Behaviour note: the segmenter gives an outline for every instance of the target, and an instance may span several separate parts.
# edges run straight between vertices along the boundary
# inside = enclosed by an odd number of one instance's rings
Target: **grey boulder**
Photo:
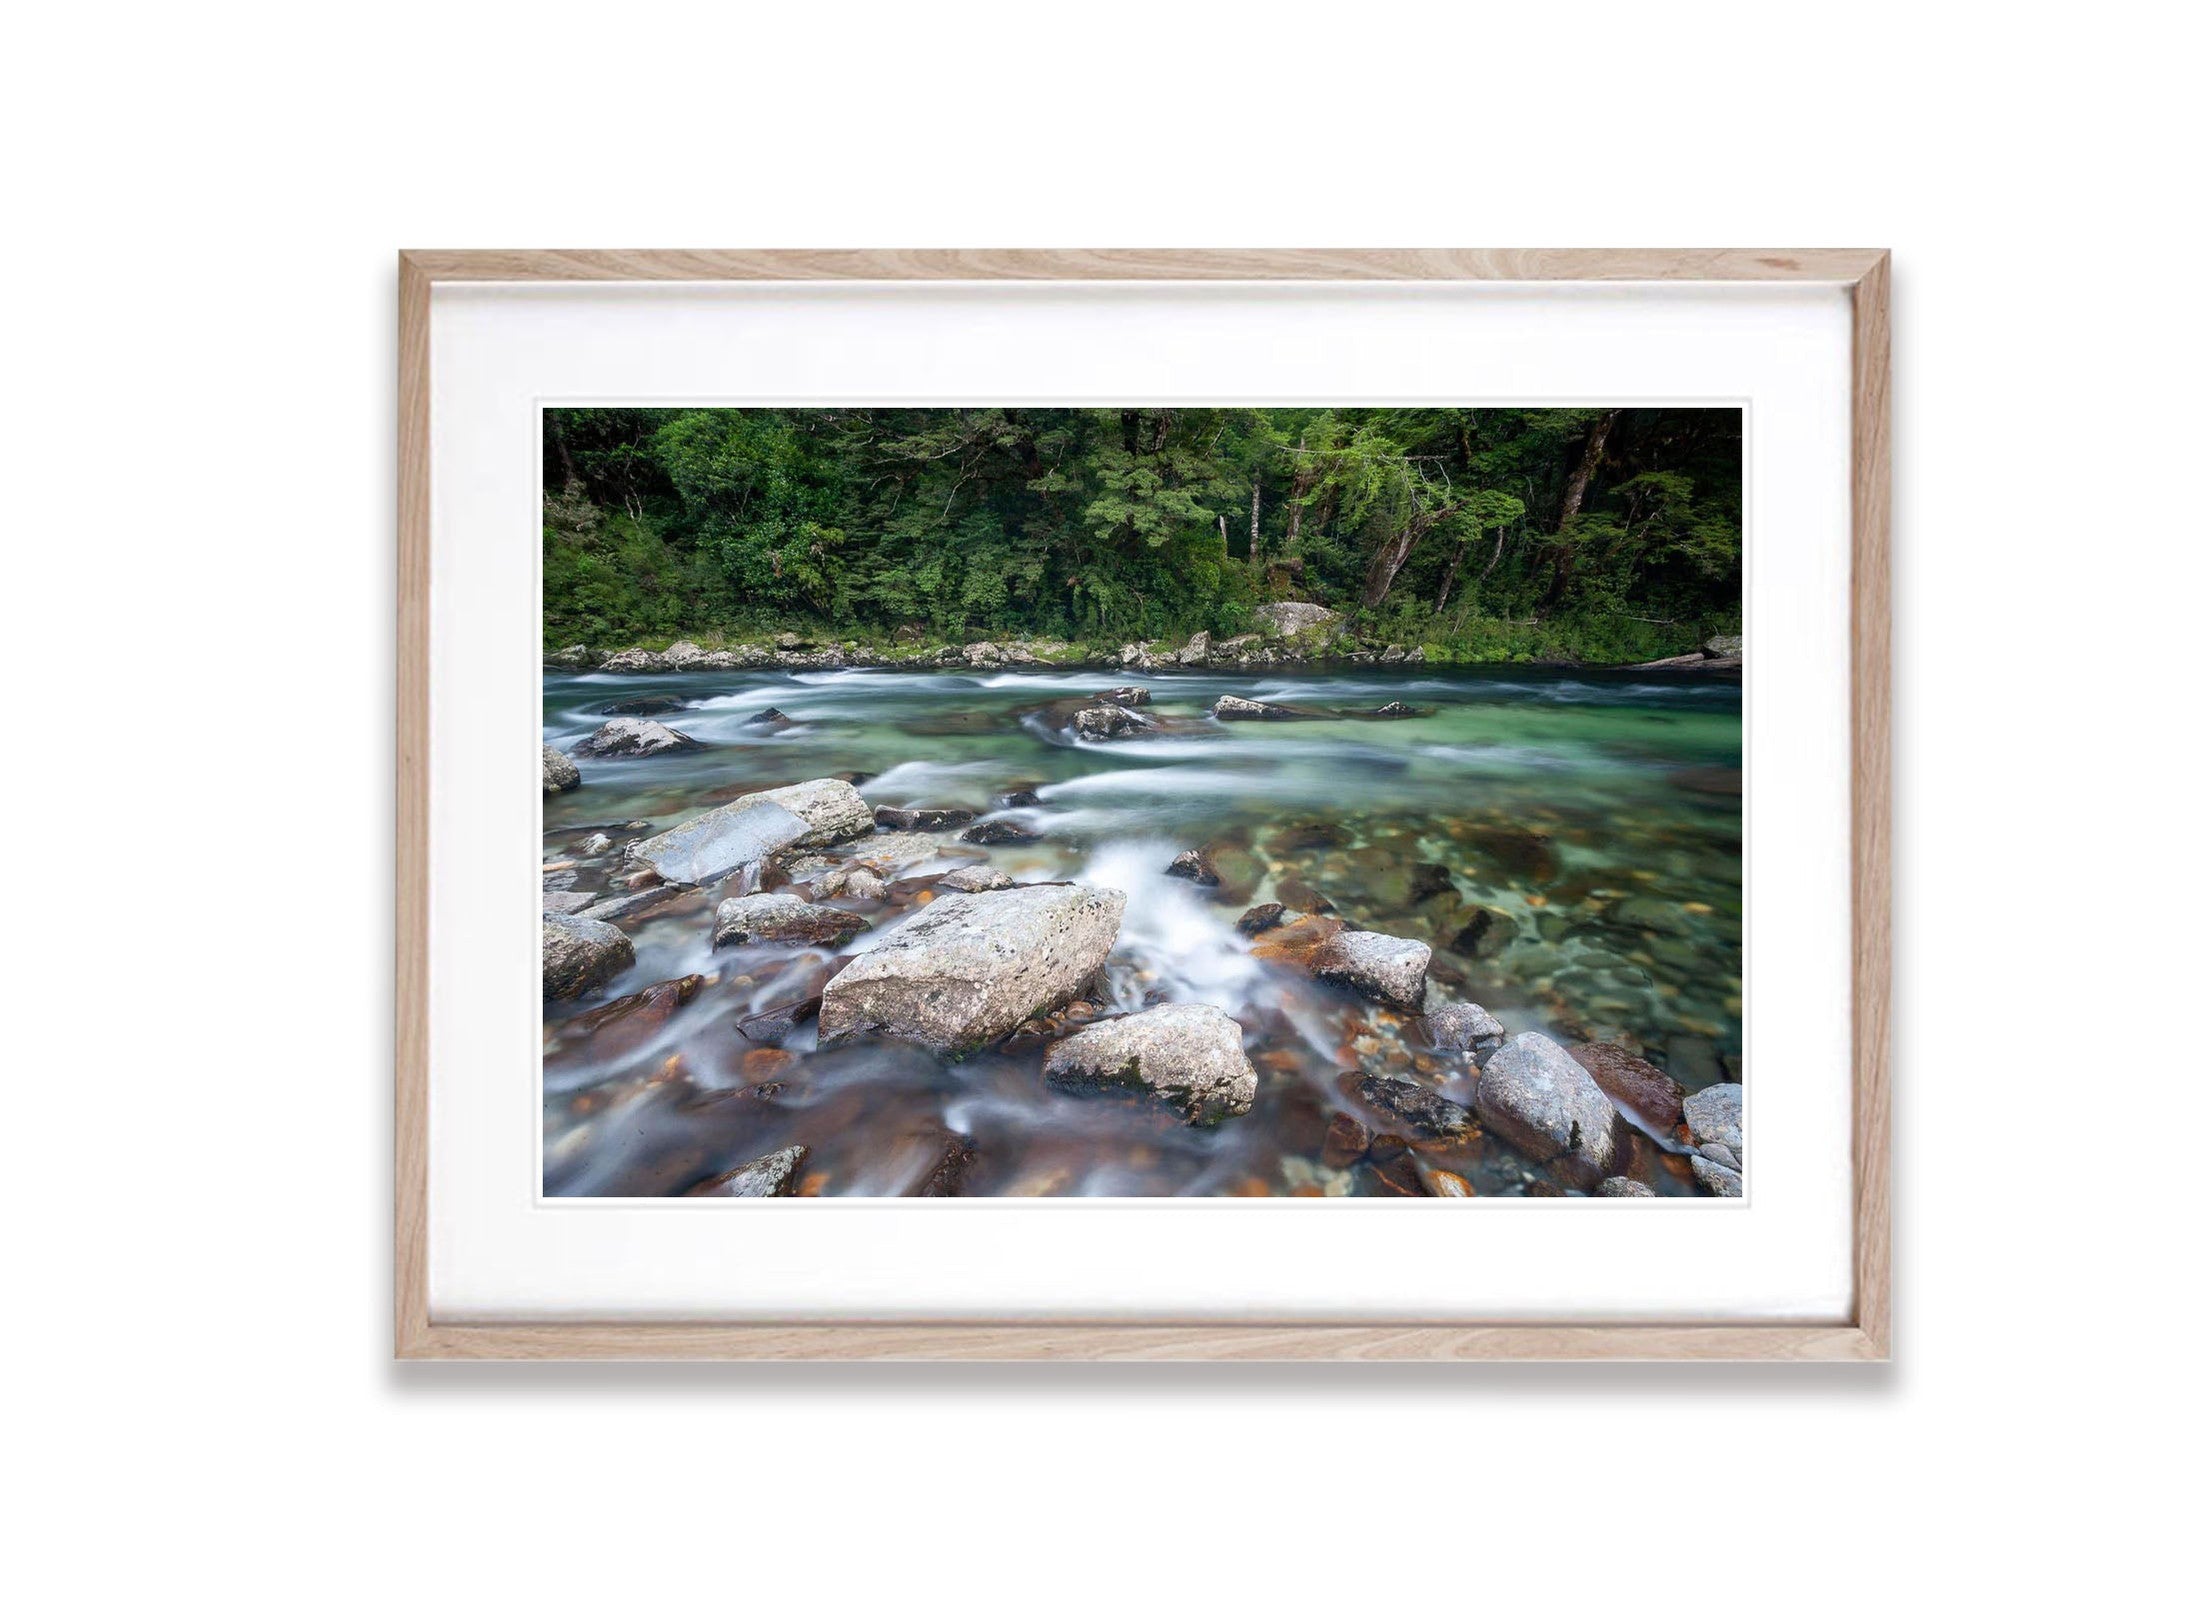
[[[543,769],[543,790],[545,794],[569,791],[579,785],[581,778],[576,765],[565,755],[545,743],[542,747]]]
[[[1474,1107],[1483,1123],[1534,1159],[1561,1158],[1604,1175],[1615,1163],[1614,1107],[1584,1066],[1547,1034],[1522,1033],[1499,1049],[1482,1069]]]
[[[852,786],[838,779],[821,779],[751,794],[628,848],[628,857],[653,869],[665,882],[698,883],[710,881],[788,848],[819,846],[871,831],[872,813]]]
[[[634,758],[700,747],[697,741],[658,722],[641,718],[621,717],[606,721],[596,731],[573,745],[573,753],[599,758]]]
[[[1104,741],[1137,733],[1147,727],[1145,720],[1118,704],[1105,703],[1078,710],[1071,720],[1071,728],[1077,739],[1089,741]]]
[[[738,1198],[770,1198],[787,1197],[792,1193],[796,1177],[809,1152],[806,1146],[794,1145],[739,1166],[690,1190],[691,1197]]]
[[[1712,1145],[1690,1158],[1691,1169],[1698,1182],[1716,1198],[1744,1198],[1744,1182],[1742,1174],[1734,1165],[1717,1159],[1718,1155],[1732,1153],[1720,1145]]]
[[[1359,930],[1333,935],[1316,950],[1309,963],[1309,970],[1318,977],[1347,984],[1363,993],[1408,1010],[1418,1010],[1425,996],[1425,976],[1432,953],[1427,943]]]
[[[1276,602],[1258,606],[1253,613],[1256,620],[1286,639],[1339,620],[1338,613],[1317,604],[1298,602]]]
[[[1051,1085],[1072,1092],[1127,1091],[1144,1094],[1194,1125],[1213,1125],[1251,1109],[1258,1079],[1243,1049],[1241,1026],[1211,1005],[1172,1003],[1092,1024],[1050,1046],[1045,1055],[1044,1076]]]
[[[1741,1166],[1743,1154],[1743,1089],[1738,1083],[1719,1083],[1685,1098],[1681,1108],[1683,1117],[1698,1146],[1721,1145],[1731,1152],[1733,1167]]]
[[[1476,1004],[1461,1002],[1443,1006],[1426,1014],[1425,1023],[1430,1039],[1438,1049],[1456,1052],[1471,1052],[1486,1046],[1501,1043],[1506,1031],[1502,1023],[1484,1008]]]
[[[1277,720],[1290,719],[1295,713],[1282,707],[1225,693],[1217,699],[1213,711],[1216,718],[1223,720]]]
[[[548,911],[542,917],[542,958],[544,998],[566,999],[579,997],[635,963],[635,950],[626,935],[606,922]]]
[[[869,928],[866,919],[852,912],[812,904],[790,894],[756,894],[723,901],[716,909],[712,941],[714,947],[755,942],[836,945]]]
[[[947,873],[938,879],[936,887],[967,894],[990,892],[1014,887],[1016,880],[1008,874],[994,867],[983,865],[973,865]]]
[[[819,1039],[829,1041],[859,1032],[880,1032],[948,1052],[964,1052],[1002,1037],[1024,1021],[1051,1011],[1084,989],[1104,963],[1120,927],[1127,896],[1118,891],[1068,884],[1052,884],[941,897],[904,919],[836,975],[823,991]]]

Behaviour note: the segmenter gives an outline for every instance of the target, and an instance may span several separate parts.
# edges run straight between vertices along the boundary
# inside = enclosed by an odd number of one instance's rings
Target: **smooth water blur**
[[[959,806],[1023,823],[1037,840],[986,848],[943,834],[891,835],[942,855],[888,864],[895,904],[855,907],[883,931],[939,872],[982,859],[1027,882],[1075,878],[1125,890],[1130,904],[1102,985],[1107,1013],[1168,999],[1218,1004],[1239,1021],[1261,1082],[1252,1112],[1215,1130],[1190,1129],[1133,1100],[1073,1098],[1044,1087],[1037,1036],[953,1064],[888,1040],[816,1051],[814,1023],[801,1023],[771,1047],[742,1036],[736,1021],[809,994],[876,932],[838,951],[709,947],[710,910],[723,891],[690,895],[626,929],[638,966],[584,1001],[546,1007],[545,1182],[549,1194],[666,1194],[793,1142],[811,1147],[804,1191],[883,1196],[921,1188],[957,1139],[973,1147],[959,1191],[990,1196],[1383,1193],[1365,1169],[1331,1171],[1317,1157],[1344,1069],[1415,1073],[1436,1092],[1470,1097],[1464,1065],[1425,1046],[1414,1022],[1254,953],[1231,924],[1251,903],[1329,900],[1348,924],[1430,942],[1429,1005],[1472,998],[1517,1030],[1617,1041],[1657,1062],[1689,1091],[1741,1073],[1741,687],[1700,676],[1498,668],[1309,674],[839,671],[548,677],[544,741],[565,748],[622,702],[673,697],[683,706],[652,715],[709,748],[633,761],[581,760],[582,786],[545,799],[545,880],[598,888],[607,860],[577,853],[591,826],[639,825],[611,836],[634,839],[756,789],[832,775],[852,778],[872,805]],[[580,1038],[558,1024],[605,1001],[687,973],[712,980],[659,1031]],[[1095,690],[1135,683],[1151,690],[1155,732],[1088,745],[1057,730]],[[1491,1139],[1421,1157],[1487,1193],[1518,1193],[1542,1174]],[[1303,720],[1218,723],[1209,713],[1224,692],[1293,707]],[[1204,850],[1224,879],[1217,891],[1162,875],[1182,848]],[[1427,714],[1387,721],[1363,713],[1396,698]],[[1025,788],[1042,803],[1005,811],[999,797]],[[767,708],[793,719],[787,728],[748,725]],[[819,854],[857,854],[875,838]]]

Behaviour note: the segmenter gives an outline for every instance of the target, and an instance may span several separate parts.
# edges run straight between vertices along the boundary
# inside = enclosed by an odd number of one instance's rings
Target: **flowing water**
[[[837,1197],[951,1191],[980,1196],[1384,1195],[1374,1168],[1323,1164],[1323,1133],[1333,1111],[1366,1112],[1335,1087],[1341,1071],[1407,1074],[1440,1094],[1470,1102],[1472,1065],[1425,1043],[1418,1022],[1263,955],[1232,924],[1250,904],[1280,900],[1434,946],[1427,1005],[1471,998],[1518,1031],[1621,1042],[1692,1090],[1741,1075],[1741,686],[1703,676],[1504,668],[1307,673],[903,672],[887,669],[545,678],[544,741],[563,748],[602,722],[607,706],[662,697],[680,704],[652,715],[707,747],[634,760],[581,760],[582,786],[545,799],[545,886],[599,891],[625,843],[757,789],[834,775],[854,780],[871,805],[956,806],[1022,823],[1037,840],[985,847],[942,833],[883,835],[912,856],[886,863],[890,903],[855,906],[874,927],[840,951],[750,945],[712,951],[711,910],[726,890],[690,893],[619,924],[634,940],[638,964],[586,999],[545,1005],[544,1190],[554,1196],[678,1194],[740,1163],[799,1142],[810,1149],[801,1191]],[[1123,927],[1093,1000],[1055,1028],[955,1062],[892,1040],[818,1047],[814,1020],[758,1028],[755,1015],[807,998],[950,869],[980,860],[1028,881],[1078,879],[1127,893]],[[1059,1026],[1164,1000],[1214,1003],[1240,1022],[1260,1081],[1252,1111],[1215,1129],[1192,1128],[1135,1099],[1072,1097],[1044,1085],[1039,1060]],[[1555,1179],[1490,1137],[1417,1148],[1420,1172],[1449,1171],[1479,1194],[1544,1193]],[[1097,690],[1135,683],[1152,692],[1153,733],[1081,744],[1058,729]],[[584,1012],[689,974],[704,979],[676,1011],[592,1026]],[[1305,712],[1284,722],[1216,722],[1210,708],[1226,692]],[[1641,1145],[1631,1173],[1664,1192],[1691,1192],[1683,1164]],[[1163,873],[1184,848],[1204,850],[1223,882],[1203,889]],[[1391,720],[1364,713],[1399,698],[1422,714]],[[615,847],[591,856],[584,841],[600,828]],[[815,852],[845,858],[877,838]],[[797,884],[828,862],[792,862]],[[791,726],[749,724],[774,707]]]

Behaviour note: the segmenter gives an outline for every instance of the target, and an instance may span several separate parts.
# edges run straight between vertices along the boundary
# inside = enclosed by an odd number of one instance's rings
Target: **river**
[[[545,675],[543,739],[562,750],[629,701],[677,701],[652,715],[705,747],[627,760],[581,760],[582,785],[544,800],[545,885],[599,890],[618,846],[750,791],[822,777],[850,778],[871,805],[953,806],[1021,822],[1037,839],[981,847],[948,832],[898,836],[945,853],[897,866],[890,905],[861,908],[882,929],[942,871],[982,860],[1027,882],[1075,879],[1124,890],[1129,905],[1091,1011],[1113,1013],[1168,999],[1214,1003],[1240,1022],[1259,1083],[1252,1111],[1211,1129],[1188,1126],[1136,1100],[1073,1097],[1045,1086],[1035,1036],[952,1063],[892,1040],[817,1048],[814,1020],[759,1041],[740,1021],[809,994],[874,932],[839,951],[751,945],[711,949],[711,894],[694,894],[628,923],[637,963],[586,999],[545,1003],[543,1187],[549,1196],[670,1195],[792,1143],[808,1147],[802,1192],[863,1198],[946,1191],[989,1197],[1383,1196],[1394,1192],[1372,1167],[1326,1165],[1322,1140],[1346,1069],[1409,1074],[1441,1094],[1470,1098],[1465,1064],[1428,1046],[1418,1022],[1259,954],[1233,923],[1249,905],[1278,899],[1433,946],[1427,1005],[1470,998],[1511,1030],[1623,1043],[1691,1091],[1741,1075],[1741,690],[1737,680],[1689,673],[1422,667],[1292,672],[834,671]],[[1550,1176],[1491,1136],[1413,1157],[1480,1195],[1551,1193]],[[1133,682],[1151,690],[1154,734],[1084,744],[1057,730],[1065,708]],[[574,1018],[649,985],[693,975],[692,997],[667,1017],[588,1030]],[[1290,721],[1216,722],[1210,708],[1228,693],[1304,712]],[[1684,1161],[1637,1156],[1632,1174],[1662,1193],[1692,1193]],[[1186,848],[1204,850],[1223,882],[1208,889],[1163,874]],[[1400,699],[1419,714],[1380,720],[1363,713]],[[614,849],[581,853],[600,829]]]

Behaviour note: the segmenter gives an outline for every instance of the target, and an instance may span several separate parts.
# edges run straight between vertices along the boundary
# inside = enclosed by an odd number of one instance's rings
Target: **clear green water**
[[[940,872],[981,858],[1026,881],[1078,878],[1126,890],[1131,902],[1103,983],[1108,1012],[1166,999],[1217,1003],[1240,1021],[1261,1082],[1252,1113],[1213,1130],[1192,1129],[1133,1101],[1076,1099],[1043,1086],[1036,1037],[953,1064],[891,1041],[816,1050],[814,1023],[800,1024],[767,1055],[735,1026],[742,1017],[812,992],[848,952],[709,948],[711,895],[627,928],[639,961],[602,993],[545,1008],[545,1186],[557,1195],[667,1195],[790,1142],[810,1146],[807,1186],[826,1195],[894,1195],[921,1185],[947,1147],[965,1147],[959,1190],[970,1195],[1162,1196],[1389,1192],[1365,1169],[1327,1169],[1318,1156],[1343,1069],[1409,1072],[1438,1092],[1470,1098],[1462,1064],[1425,1046],[1414,1022],[1254,953],[1231,923],[1249,904],[1317,892],[1351,925],[1430,942],[1430,1004],[1471,998],[1519,1030],[1624,1042],[1692,1090],[1741,1073],[1741,687],[1697,676],[1497,668],[1312,674],[908,673],[880,670],[547,678],[543,738],[561,748],[601,723],[606,703],[665,694],[688,704],[656,718],[706,743],[701,752],[582,764],[583,786],[545,801],[544,866],[586,889],[599,885],[606,862],[576,853],[589,824],[641,823],[632,839],[752,790],[824,776],[854,777],[871,804],[957,805],[994,815],[1003,792],[1035,787],[1042,805],[1013,811],[1040,839],[986,848],[931,834],[949,853],[902,870],[892,907],[863,910],[883,928]],[[607,999],[691,973],[713,981],[646,1038],[579,1038],[559,1024]],[[1135,682],[1150,688],[1160,733],[1080,745],[1051,729],[1096,689]],[[1487,1194],[1521,1193],[1549,1175],[1489,1139],[1418,1155]],[[1208,713],[1223,692],[1307,711],[1301,721],[1216,723]],[[1177,850],[1206,850],[1225,880],[1210,891],[1162,875]],[[1395,698],[1428,714],[1374,721],[1360,713]],[[794,719],[784,731],[744,725],[767,706]],[[1655,1186],[1687,1191],[1677,1174],[1637,1163]]]

